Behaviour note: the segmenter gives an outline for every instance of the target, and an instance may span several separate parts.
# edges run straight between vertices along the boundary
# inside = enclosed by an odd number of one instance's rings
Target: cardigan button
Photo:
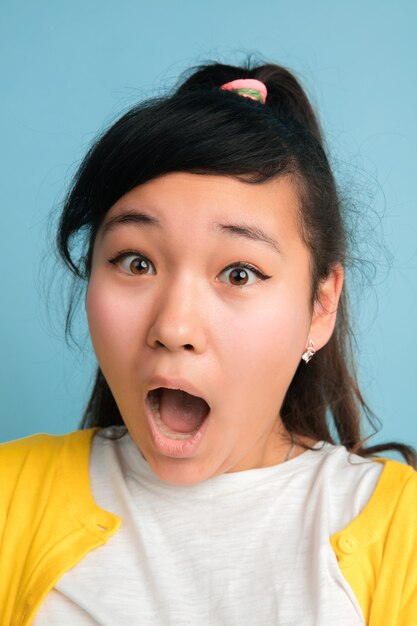
[[[348,536],[341,536],[338,541],[338,545],[341,550],[346,554],[350,554],[356,551],[358,545],[357,540],[352,537]]]

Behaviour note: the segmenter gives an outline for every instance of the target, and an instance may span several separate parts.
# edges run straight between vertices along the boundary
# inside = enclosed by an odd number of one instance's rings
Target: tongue
[[[182,433],[190,433],[199,428],[207,415],[209,410],[207,403],[202,399],[191,395],[183,391],[163,388],[161,393],[159,410],[160,416],[165,425],[172,431]]]

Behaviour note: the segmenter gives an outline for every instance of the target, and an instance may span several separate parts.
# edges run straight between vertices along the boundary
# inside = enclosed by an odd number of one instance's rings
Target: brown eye
[[[147,260],[143,258],[136,257],[134,260],[129,263],[129,270],[133,273],[146,273],[149,267],[149,264]]]
[[[230,272],[229,277],[231,282],[236,285],[240,285],[241,286],[246,284],[248,280],[248,274],[247,270],[243,269],[235,269]]]
[[[271,277],[264,274],[256,268],[244,262],[238,262],[228,266],[221,274],[228,274],[229,287],[248,287],[257,282],[256,277],[261,280],[265,280]],[[255,281],[252,277],[255,276]]]
[[[130,252],[124,252],[109,260],[110,263],[116,266],[120,266],[126,273],[132,276],[155,274],[153,264],[145,257],[136,253],[134,254]]]

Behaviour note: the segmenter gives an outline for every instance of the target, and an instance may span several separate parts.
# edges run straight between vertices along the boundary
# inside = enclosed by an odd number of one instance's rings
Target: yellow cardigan
[[[91,494],[88,471],[91,441],[97,428],[57,436],[41,434],[0,445],[0,626],[28,626],[47,594],[63,574],[78,563],[88,552],[104,544],[120,527],[121,518],[98,507]],[[412,467],[391,459],[375,457],[375,461],[383,463],[384,467],[376,488],[364,510],[344,529],[329,538],[342,572],[354,592],[363,612],[368,626],[417,626],[417,473]]]

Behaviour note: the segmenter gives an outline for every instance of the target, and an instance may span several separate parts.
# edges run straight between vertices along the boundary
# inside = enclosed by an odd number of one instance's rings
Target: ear
[[[338,306],[344,280],[344,270],[342,265],[339,263],[334,265],[326,279],[319,283],[317,297],[314,306],[309,335],[309,339],[313,340],[316,350],[321,349],[329,340],[333,332],[335,326]]]

